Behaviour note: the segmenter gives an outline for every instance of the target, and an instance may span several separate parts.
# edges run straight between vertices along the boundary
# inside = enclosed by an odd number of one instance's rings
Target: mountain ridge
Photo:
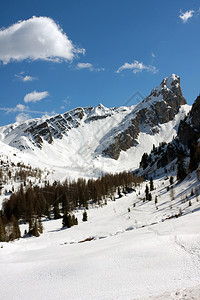
[[[190,109],[185,99],[182,94],[179,76],[174,74],[164,79],[158,87],[154,89],[146,98],[136,105],[108,108],[100,104],[95,108],[91,106],[83,108],[79,107],[62,114],[59,114],[49,118],[43,119],[34,119],[23,122],[4,126],[0,128],[0,142],[9,147],[10,151],[19,151],[18,155],[22,160],[26,159],[26,163],[32,162],[53,168],[61,168],[64,175],[64,167],[67,174],[75,172],[92,176],[101,174],[101,172],[108,172],[112,168],[114,172],[133,169],[137,168],[140,160],[144,152],[149,152],[154,144],[158,145],[162,141],[170,142],[177,131],[179,122],[183,119]]]

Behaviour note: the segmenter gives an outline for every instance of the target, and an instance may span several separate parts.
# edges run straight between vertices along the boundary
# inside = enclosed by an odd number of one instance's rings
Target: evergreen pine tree
[[[153,191],[154,189],[153,178],[151,176],[150,181],[150,191]]]
[[[198,197],[199,193],[197,185],[195,188],[195,194],[197,203],[198,201]]]
[[[145,190],[145,196],[147,202],[149,199],[149,188],[147,184]]]
[[[5,226],[3,221],[1,217],[0,218],[0,242],[4,242],[5,240]]]
[[[36,237],[38,237],[40,235],[39,230],[39,228],[38,223],[36,218],[33,226],[32,235]]]
[[[41,235],[43,232],[43,225],[40,217],[39,220],[38,224],[39,222],[38,226],[39,232]]]
[[[57,203],[54,203],[53,211],[54,215],[54,219],[58,219],[61,218],[59,207]]]
[[[150,192],[149,194],[148,199],[150,202],[152,200],[152,196]]]
[[[120,199],[122,196],[120,191],[120,187],[118,187],[118,195]]]
[[[63,215],[63,219],[62,223],[63,227],[65,227],[70,228],[72,225],[72,219],[70,214],[66,213]]]
[[[83,216],[82,220],[83,222],[87,221],[87,212],[85,211],[83,212]]]
[[[184,158],[182,154],[181,156],[179,153],[178,157],[177,166],[177,179],[180,181],[184,180],[187,175],[185,166],[184,162]]]
[[[172,176],[170,176],[170,185],[173,185],[174,181],[174,177]]]

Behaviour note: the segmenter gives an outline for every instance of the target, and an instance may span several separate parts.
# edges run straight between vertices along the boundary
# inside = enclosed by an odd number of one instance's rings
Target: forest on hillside
[[[72,212],[79,208],[87,210],[90,204],[107,205],[107,199],[115,200],[115,195],[117,191],[119,198],[123,192],[125,194],[130,192],[139,184],[143,181],[143,178],[130,172],[123,172],[116,174],[106,174],[96,180],[92,179],[87,180],[80,178],[76,181],[69,181],[67,180],[63,183],[56,181],[51,185],[47,181],[44,186],[45,187],[33,186],[31,183],[25,187],[22,183],[19,191],[11,194],[10,199],[3,202],[0,219],[0,241],[10,241],[20,237],[19,223],[29,223],[29,230],[26,234],[38,236],[42,231],[42,227],[41,218],[45,217],[49,219],[54,218],[54,219],[63,218],[63,226],[70,227],[77,224],[77,220]],[[83,218],[87,219],[86,212]]]

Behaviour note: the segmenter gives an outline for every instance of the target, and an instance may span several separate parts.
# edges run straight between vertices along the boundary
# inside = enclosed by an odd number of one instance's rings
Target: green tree
[[[54,215],[54,219],[58,219],[61,218],[59,207],[57,203],[54,203],[53,211]]]
[[[184,161],[184,156],[180,154],[178,155],[177,168],[177,179],[180,181],[184,180],[187,175]]]
[[[0,242],[4,242],[5,240],[5,226],[3,221],[1,217],[0,218]]]
[[[42,218],[39,218],[38,225],[39,233],[42,234],[43,232],[43,225],[41,219]]]
[[[37,220],[36,218],[33,226],[32,235],[36,237],[40,236],[38,223]]]
[[[149,199],[149,188],[147,184],[145,190],[145,196],[147,202]]]
[[[170,176],[170,185],[173,185],[174,181],[174,177],[172,176]]]
[[[69,213],[65,213],[63,216],[62,224],[64,228],[65,227],[70,228],[72,225],[72,218],[70,214]]]
[[[83,222],[87,221],[88,218],[87,213],[86,211],[83,212],[83,216],[82,220]]]
[[[150,191],[153,191],[154,190],[154,186],[153,179],[151,176],[150,181]]]

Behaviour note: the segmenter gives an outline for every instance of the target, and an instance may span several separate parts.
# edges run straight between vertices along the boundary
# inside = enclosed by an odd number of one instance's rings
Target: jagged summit
[[[103,151],[104,154],[109,156],[115,159],[118,159],[121,151],[125,151],[134,146],[137,146],[138,142],[138,137],[140,132],[145,132],[151,134],[158,134],[160,129],[159,130],[159,125],[162,124],[167,123],[175,118],[183,104],[184,106],[187,102],[183,96],[180,84],[180,79],[178,75],[172,74],[172,75],[164,79],[161,83],[157,88],[153,89],[151,93],[135,107],[134,107],[132,112],[123,120],[121,125],[114,129],[115,134],[107,141],[105,149]],[[120,128],[123,127],[123,130]]]
[[[149,95],[141,102],[139,106],[141,110],[141,106],[143,105],[143,108],[152,104],[156,102],[167,101],[165,100],[169,101],[171,99],[177,102],[177,100],[181,102],[177,104],[180,105],[186,104],[186,101],[182,94],[182,92],[180,82],[180,77],[174,74],[171,75],[171,76],[164,78],[160,85],[153,89]],[[178,97],[178,99],[175,98]]]

